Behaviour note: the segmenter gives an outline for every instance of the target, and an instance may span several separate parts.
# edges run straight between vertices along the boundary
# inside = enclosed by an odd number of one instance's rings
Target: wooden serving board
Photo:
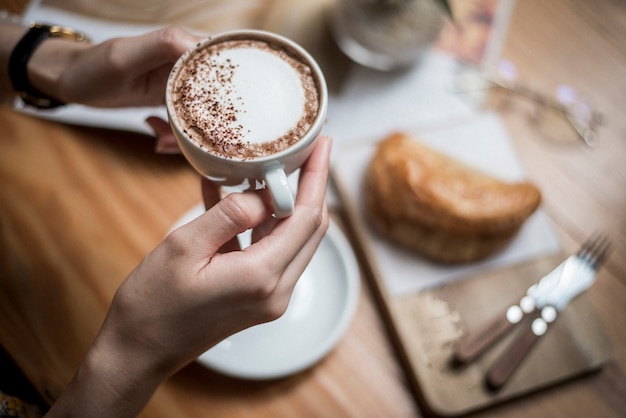
[[[517,300],[536,279],[546,274],[562,261],[565,255],[551,255],[465,279],[442,287],[399,298],[385,298],[381,279],[373,275],[375,285],[382,297],[383,305],[418,395],[428,408],[437,415],[452,416],[487,407],[515,397],[521,396],[597,369],[610,357],[609,342],[588,298],[583,294],[572,302],[532,350],[508,383],[498,392],[491,391],[484,384],[485,372],[503,350],[508,347],[517,330],[510,334],[473,363],[462,368],[454,368],[450,362],[454,346],[467,331],[476,328]]]
[[[561,252],[538,256],[509,266],[493,268],[473,274],[443,286],[400,295],[390,293],[385,278],[376,262],[372,240],[373,233],[364,219],[360,205],[346,189],[358,186],[346,183],[334,168],[333,179],[345,209],[353,240],[368,272],[375,292],[379,298],[381,311],[387,323],[420,405],[430,413],[441,416],[457,416],[500,403],[596,370],[610,357],[610,343],[585,293],[573,301],[536,345],[507,384],[497,392],[490,391],[484,384],[485,371],[510,342],[515,333],[511,333],[471,365],[456,369],[451,364],[452,351],[455,345],[468,330],[474,329],[521,297],[528,287],[559,264],[566,256]]]

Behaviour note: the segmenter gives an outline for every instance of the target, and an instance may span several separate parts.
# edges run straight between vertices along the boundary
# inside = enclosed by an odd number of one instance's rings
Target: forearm
[[[156,371],[147,358],[133,358],[132,352],[102,347],[97,340],[95,344],[91,347],[69,385],[49,411],[45,418],[66,417],[118,417],[123,418],[137,416],[145,406],[164,377],[161,373]]]

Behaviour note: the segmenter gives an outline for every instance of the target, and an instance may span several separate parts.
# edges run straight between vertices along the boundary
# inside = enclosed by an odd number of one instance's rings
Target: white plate
[[[338,343],[350,324],[357,305],[360,287],[358,268],[354,254],[347,240],[339,228],[332,221],[328,230],[311,262],[297,283],[289,305],[284,315],[276,321],[255,326],[233,335],[212,348],[200,356],[197,361],[219,372],[235,377],[255,380],[280,378],[303,370],[317,363]],[[197,207],[183,216],[177,225],[182,225],[202,213],[202,207]]]

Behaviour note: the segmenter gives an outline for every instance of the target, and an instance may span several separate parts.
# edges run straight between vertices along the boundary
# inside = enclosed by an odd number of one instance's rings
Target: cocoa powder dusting
[[[294,144],[308,131],[316,117],[319,105],[317,86],[308,66],[283,49],[271,48],[266,42],[253,40],[234,40],[208,46],[190,57],[181,68],[173,90],[175,99],[174,104],[179,120],[183,126],[183,130],[203,147],[210,151],[230,158],[249,159],[265,156],[281,151]],[[284,135],[271,142],[259,143],[251,143],[243,139],[247,133],[243,126],[237,123],[240,110],[245,107],[244,99],[234,95],[230,87],[238,67],[228,59],[222,63],[216,59],[223,50],[241,46],[270,50],[287,62],[300,73],[305,94],[305,108],[302,116],[296,125]]]

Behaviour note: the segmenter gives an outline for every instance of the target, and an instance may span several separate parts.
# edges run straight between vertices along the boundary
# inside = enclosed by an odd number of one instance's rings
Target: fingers
[[[289,221],[305,224],[309,222],[309,228],[315,228],[301,231],[301,235],[295,233],[296,228],[290,228],[290,232],[302,245],[292,254],[292,258],[284,267],[280,280],[275,289],[276,295],[285,295],[285,300],[289,300],[297,281],[301,276],[314,255],[327,230],[329,221],[326,203],[326,189],[328,177],[331,143],[329,138],[320,138],[318,146],[307,162],[302,171],[296,205],[295,217]],[[288,222],[278,225],[278,228],[286,227]],[[304,220],[297,219],[304,216]]]
[[[296,205],[312,206],[315,207],[325,200],[330,161],[330,155],[332,142],[330,137],[324,136],[319,138],[316,148],[303,167],[299,182],[299,190],[296,202]],[[304,191],[302,194],[300,190]]]
[[[108,54],[111,74],[118,73],[120,79],[125,81],[127,89],[134,91],[132,98],[125,98],[126,102],[113,102],[112,104],[120,105],[120,103],[133,104],[133,100],[138,102],[137,104],[154,106],[163,104],[165,99],[164,88],[173,65],[183,53],[196,44],[200,39],[181,29],[174,27],[170,27],[139,36],[113,39],[107,43],[110,50]]]
[[[308,231],[303,231],[301,235],[297,237],[302,243],[306,242],[307,236],[317,229],[327,216],[325,203],[330,160],[331,142],[330,137],[320,137],[313,152],[301,170],[298,192],[295,204],[294,216],[287,219],[285,229],[288,229],[290,223],[297,223],[306,222],[310,224]]]
[[[156,68],[169,63],[173,64],[183,53],[195,45],[201,38],[195,36],[179,28],[173,27],[169,27],[160,30],[151,32],[140,36],[127,38],[118,51],[121,63],[125,63],[125,66],[132,71],[136,71],[141,68]]]
[[[151,116],[146,119],[146,122],[153,131],[156,137],[155,152],[158,154],[178,154],[181,152],[175,137],[170,127],[169,123],[158,117]]]
[[[294,212],[289,218],[278,221],[271,233],[247,249],[247,260],[254,260],[255,272],[259,273],[257,286],[264,290],[260,293],[269,297],[264,300],[264,314],[256,317],[271,320],[281,316],[287,307],[294,287],[311,260],[327,230],[329,220],[325,202],[330,153],[330,138],[320,138],[315,150],[302,169],[299,189]]]
[[[328,215],[325,202],[329,165],[331,144],[330,138],[322,137],[318,141],[313,152],[301,170],[300,183],[295,205],[294,213],[289,217],[278,222],[271,234],[258,242],[252,250],[262,252],[267,251],[275,270],[282,272],[294,261],[303,269],[314,251],[325,232],[328,225]],[[299,256],[300,252],[308,248],[309,250]]]
[[[203,177],[201,180],[201,187],[204,205],[206,210],[208,210],[217,204],[221,199],[221,193],[220,186],[213,182]],[[235,235],[233,238],[221,246],[219,250],[221,253],[239,250],[240,249],[239,242]]]

